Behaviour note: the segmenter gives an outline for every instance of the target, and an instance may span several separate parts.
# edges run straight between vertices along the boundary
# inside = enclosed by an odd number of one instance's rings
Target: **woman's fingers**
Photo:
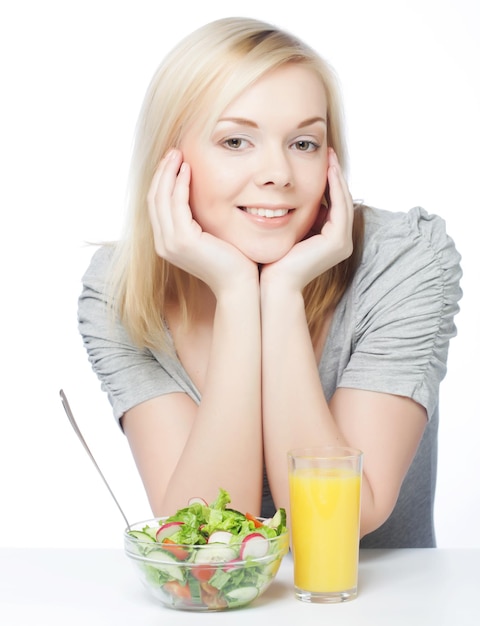
[[[177,150],[170,150],[161,161],[154,174],[150,187],[147,198],[149,214],[151,222],[156,245],[163,247],[162,243],[164,239],[171,237],[173,232],[172,214],[171,210],[172,198],[175,189],[177,177],[181,161],[181,153]],[[156,251],[161,255],[161,250]]]
[[[354,211],[353,202],[347,183],[341,169],[335,153],[332,149],[329,152],[329,163],[328,178],[330,193],[330,202],[331,204],[328,217],[322,229],[321,234],[327,237],[339,247],[338,254],[344,258],[339,258],[338,262],[350,255],[352,251],[352,237],[353,215]]]
[[[255,274],[258,281],[258,271],[255,265],[231,245],[203,231],[200,225],[193,217],[189,202],[191,173],[190,166],[182,161],[182,153],[178,150],[171,150],[162,160],[154,174],[148,196],[148,207],[153,233],[156,253],[161,257],[185,271],[198,277],[211,287],[214,292],[232,284],[232,274],[241,280],[242,274]]]
[[[192,234],[198,235],[201,230],[199,226],[192,218],[189,202],[190,168],[186,163],[182,163],[182,153],[178,150],[170,150],[162,160],[154,174],[147,198],[149,214],[152,226],[156,250],[159,255],[174,262],[177,251],[187,244]]]
[[[330,193],[331,207],[331,214],[336,220],[344,224],[347,228],[351,225],[353,218],[353,201],[346,181],[335,153],[331,148],[329,154],[329,164],[328,177]]]
[[[200,228],[198,224],[193,218],[189,202],[191,171],[189,164],[183,162],[180,167],[171,197],[171,217],[174,228],[180,232],[184,232],[184,229],[190,229],[194,224],[195,233],[199,232]]]
[[[353,202],[339,163],[334,151],[330,149],[329,154],[328,181],[330,193],[330,207],[320,233],[307,238],[296,244],[282,259],[262,270],[262,277],[273,276],[284,285],[294,289],[303,289],[306,284],[330,268],[336,265],[351,255],[353,247],[352,237],[353,215]]]

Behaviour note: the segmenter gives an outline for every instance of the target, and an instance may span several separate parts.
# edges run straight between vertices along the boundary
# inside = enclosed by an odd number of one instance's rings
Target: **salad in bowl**
[[[228,507],[231,498],[226,490],[220,489],[216,499],[210,506],[201,498],[192,498],[186,507],[179,510],[170,517],[147,520],[133,525],[123,533],[126,554],[134,563],[145,586],[167,607],[190,610],[221,610],[240,607],[252,602],[266,590],[274,578],[284,555],[288,552],[289,542],[285,510],[281,508],[269,519],[259,518],[248,513],[244,514]]]

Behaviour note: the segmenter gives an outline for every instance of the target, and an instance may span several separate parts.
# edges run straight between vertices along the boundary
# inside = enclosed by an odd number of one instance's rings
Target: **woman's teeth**
[[[269,218],[278,217],[282,217],[288,213],[288,209],[271,209],[251,207],[245,207],[244,209],[247,213],[251,215]]]

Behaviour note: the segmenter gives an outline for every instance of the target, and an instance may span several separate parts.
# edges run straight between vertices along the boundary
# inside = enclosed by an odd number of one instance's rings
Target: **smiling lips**
[[[250,215],[268,218],[282,217],[286,215],[290,209],[284,208],[274,209],[258,207],[238,207]]]

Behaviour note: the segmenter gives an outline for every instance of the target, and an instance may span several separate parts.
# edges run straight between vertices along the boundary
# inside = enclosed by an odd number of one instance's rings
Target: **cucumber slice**
[[[147,554],[148,564],[164,573],[171,578],[179,581],[183,583],[185,578],[184,574],[177,560],[169,553],[160,549],[152,550]]]
[[[258,595],[258,589],[253,586],[248,586],[235,589],[226,594],[226,599],[228,603],[229,607],[239,606],[250,602],[255,599]]]
[[[276,511],[272,519],[265,520],[264,524],[269,527],[276,529],[280,527],[286,527],[286,513],[285,509],[281,508]]]
[[[137,539],[142,542],[155,542],[155,539],[149,534],[147,532],[135,530],[132,530],[128,532],[129,535]]]
[[[158,531],[158,526],[157,528],[153,527],[148,527],[148,526],[143,529],[143,532],[151,537],[153,541],[156,541],[156,534]]]
[[[237,558],[237,553],[235,549],[225,544],[214,543],[205,545],[201,550],[198,550],[195,556],[195,564],[218,564],[220,565],[225,564]]]

